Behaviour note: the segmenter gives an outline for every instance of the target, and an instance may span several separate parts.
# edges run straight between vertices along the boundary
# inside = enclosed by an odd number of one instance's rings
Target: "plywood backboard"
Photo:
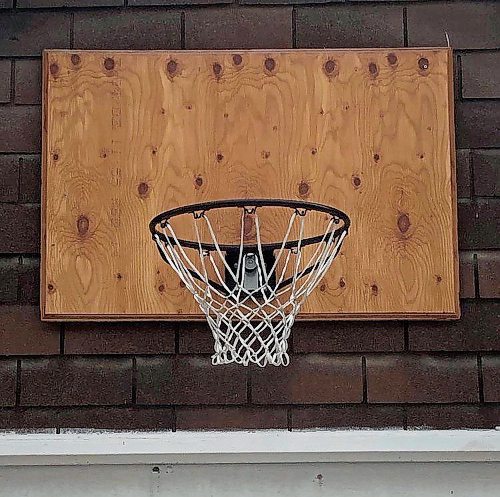
[[[45,51],[44,56],[44,129],[42,243],[42,316],[46,319],[191,319],[202,318],[194,301],[171,268],[162,261],[147,229],[150,219],[166,209],[195,202],[233,198],[277,198],[300,199],[333,205],[349,214],[352,225],[341,252],[322,283],[309,298],[299,317],[307,319],[448,318],[458,317],[458,295],[452,77],[452,57],[450,49],[385,49],[381,50],[194,51],[156,52]]]

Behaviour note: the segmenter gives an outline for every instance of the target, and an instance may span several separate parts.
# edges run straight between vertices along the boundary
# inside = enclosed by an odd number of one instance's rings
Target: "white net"
[[[262,243],[258,209],[254,207],[239,207],[241,211],[239,242],[232,249],[232,258],[228,256],[228,248],[218,242],[216,230],[206,211],[200,211],[192,213],[196,248],[186,248],[182,240],[178,238],[171,223],[167,220],[160,223],[159,231],[152,234],[164,259],[177,273],[194,297],[207,320],[215,341],[212,361],[214,365],[236,363],[247,366],[250,362],[262,367],[267,365],[284,366],[289,364],[288,343],[291,328],[302,305],[324,275],[336,256],[347,233],[347,226],[338,227],[340,220],[337,216],[326,216],[324,233],[316,238],[315,243],[308,243],[304,236],[308,210],[297,208],[290,209],[290,217],[282,240],[271,249]],[[255,242],[250,247],[245,241],[246,217],[252,216],[255,229]],[[202,235],[210,237],[210,245],[202,241]]]

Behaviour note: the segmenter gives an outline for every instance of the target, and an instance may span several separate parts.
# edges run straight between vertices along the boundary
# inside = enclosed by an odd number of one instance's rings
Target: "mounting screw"
[[[428,69],[430,64],[429,65],[429,60],[426,58],[420,58],[418,62],[418,65],[421,70],[423,70],[423,71]]]

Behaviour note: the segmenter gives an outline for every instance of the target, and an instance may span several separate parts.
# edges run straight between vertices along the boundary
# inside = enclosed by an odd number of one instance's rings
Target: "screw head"
[[[419,68],[424,71],[428,69],[430,64],[429,65],[429,60],[426,58],[423,57],[419,59],[418,64]]]

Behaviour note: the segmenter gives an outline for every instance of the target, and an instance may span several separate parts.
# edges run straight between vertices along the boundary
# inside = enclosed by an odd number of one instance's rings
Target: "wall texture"
[[[500,3],[493,1],[359,1],[243,0],[237,5],[224,0],[0,0],[0,429],[90,428],[111,429],[198,429],[346,427],[383,427],[486,428],[500,425],[500,224]],[[40,163],[40,56],[42,48],[121,49],[173,49],[445,46],[445,30],[456,50],[456,120],[462,320],[448,323],[419,322],[319,323],[298,324],[293,331],[291,366],[287,368],[212,367],[210,363],[211,338],[205,325],[176,323],[44,324],[38,318]]]

